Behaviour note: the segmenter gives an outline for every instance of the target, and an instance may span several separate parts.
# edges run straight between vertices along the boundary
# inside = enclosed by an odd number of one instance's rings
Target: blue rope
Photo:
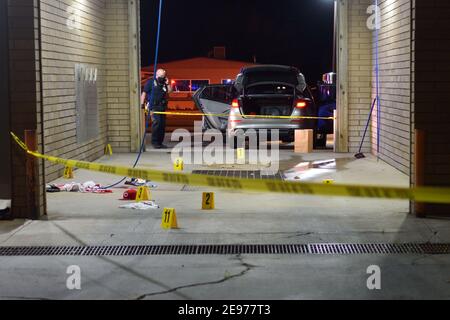
[[[160,0],[159,5],[158,21],[157,32],[156,44],[155,53],[154,66],[153,83],[156,79],[157,67],[159,55],[159,48],[161,29],[162,12],[163,4],[163,0]],[[145,119],[145,130],[143,138],[140,147],[138,155],[133,165],[134,169],[138,164],[144,151],[146,143],[147,131],[151,117],[151,112],[149,112]],[[118,185],[124,182],[128,178],[124,176],[124,178],[117,182],[113,184],[103,188],[104,189],[108,189],[113,188]],[[152,90],[150,95],[149,104],[149,111],[152,109],[152,105],[154,96],[154,90]]]
[[[376,12],[376,23],[375,30],[376,28],[375,39],[376,44],[375,60],[376,68],[375,66],[376,78],[376,89],[377,111],[377,157],[379,160],[380,152],[380,144],[381,122],[381,106],[379,92],[379,28],[377,27],[381,26],[379,19],[379,14],[381,14],[379,11],[379,6],[378,0],[375,0]]]
[[[372,115],[375,105],[377,99],[375,98],[373,101],[367,121],[365,128],[365,129],[360,145],[358,153],[361,153],[362,151],[363,146],[368,129]]]

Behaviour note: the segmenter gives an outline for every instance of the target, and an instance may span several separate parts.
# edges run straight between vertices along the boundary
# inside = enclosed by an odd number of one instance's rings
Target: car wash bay
[[[44,248],[29,255],[0,256],[1,297],[56,298],[422,298],[449,298],[449,255],[429,255],[433,251],[392,248],[381,249],[372,244],[449,243],[450,222],[441,216],[449,209],[441,206],[427,206],[428,218],[418,219],[410,202],[348,198],[299,196],[213,190],[188,185],[159,183],[151,192],[160,209],[146,211],[120,210],[123,188],[115,189],[113,194],[44,193],[45,182],[62,182],[63,167],[49,163],[36,163],[34,200],[31,204],[24,171],[25,163],[24,153],[12,144],[11,188],[14,220],[0,222],[1,247],[57,247],[58,251]],[[9,21],[32,21],[37,11],[39,25],[9,23],[9,84],[10,128],[22,137],[25,129],[36,130],[39,150],[55,156],[129,166],[135,160],[141,133],[139,126],[138,8],[133,1],[73,1],[72,7],[65,2],[40,0],[38,9],[32,1],[6,7]],[[377,116],[372,122],[370,136],[363,148],[367,158],[358,160],[353,157],[358,148],[373,96],[373,33],[366,28],[368,0],[339,1],[338,87],[339,130],[337,153],[325,151],[298,155],[289,148],[280,149],[280,170],[286,178],[317,182],[331,178],[337,183],[360,183],[372,185],[405,186],[415,183],[414,129],[426,131],[426,145],[424,149],[423,184],[448,186],[448,146],[442,138],[448,129],[448,110],[442,109],[444,79],[431,77],[426,68],[445,67],[448,61],[434,58],[432,67],[429,61],[431,52],[449,51],[444,47],[430,47],[427,33],[422,31],[434,26],[425,13],[444,10],[436,6],[415,7],[408,1],[380,1],[382,21],[387,21],[380,30],[381,125],[382,131],[380,150],[377,156],[376,134]],[[96,94],[93,116],[100,126],[80,137],[77,133],[77,72],[80,68],[94,74],[85,85]],[[147,150],[139,163],[143,168],[173,171],[169,151]],[[66,267],[74,264],[80,266],[86,277],[82,291],[68,291],[64,284]],[[382,291],[368,291],[366,285],[366,268],[374,264],[380,266],[385,275]],[[186,173],[195,170],[257,172],[261,167],[246,164],[237,166],[186,165]],[[105,185],[118,181],[116,176],[77,170],[74,179],[81,182],[92,180]],[[160,228],[162,210],[165,206],[177,209],[179,229],[167,231]],[[206,212],[201,210],[202,191],[215,191],[217,210]],[[367,244],[364,248],[338,248],[333,251],[312,247],[318,243],[344,243]],[[176,247],[166,250],[157,245],[190,245],[191,249]],[[228,245],[224,248],[199,249],[198,245]],[[115,154],[103,156],[106,144],[111,144]],[[439,120],[429,114],[430,109],[441,111]],[[262,244],[268,247],[243,247]],[[26,80],[31,85],[18,86]],[[30,290],[29,281],[36,283]],[[75,12],[83,17],[71,17]]]

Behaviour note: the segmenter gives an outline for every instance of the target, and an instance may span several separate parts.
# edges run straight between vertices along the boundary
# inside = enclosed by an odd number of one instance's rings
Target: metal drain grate
[[[196,174],[218,176],[233,178],[261,179],[269,179],[282,180],[283,178],[282,173],[278,172],[267,172],[255,170],[195,170],[191,173]]]
[[[450,254],[450,244],[415,244],[411,243],[399,244],[352,244],[324,243],[322,244],[281,244],[259,245],[159,245],[152,246],[150,245],[134,246],[84,246],[72,247],[68,246],[42,247],[0,247],[0,256],[138,256],[161,255],[225,255],[248,254],[272,254],[295,255],[302,254],[325,255],[344,255],[367,254]]]

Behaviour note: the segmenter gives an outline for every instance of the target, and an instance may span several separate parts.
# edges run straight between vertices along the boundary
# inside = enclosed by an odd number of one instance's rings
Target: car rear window
[[[254,84],[256,85],[249,86],[247,89],[246,93],[249,94],[293,94],[294,87],[292,86],[285,85],[281,84]]]
[[[256,83],[263,82],[271,82],[286,83],[291,84],[296,87],[298,83],[297,74],[293,72],[283,71],[253,71],[246,74],[246,86]]]

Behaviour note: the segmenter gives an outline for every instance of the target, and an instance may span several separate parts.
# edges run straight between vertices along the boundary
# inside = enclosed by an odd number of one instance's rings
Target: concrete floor
[[[49,221],[22,221],[0,222],[0,246],[166,244],[257,244],[329,242],[450,242],[450,221],[443,219],[417,219],[408,215],[408,201],[398,201],[244,193],[165,184],[159,184],[158,188],[152,191],[152,196],[161,207],[157,210],[139,211],[120,209],[123,188],[114,189],[114,194],[92,194],[66,193],[48,194]],[[138,298],[153,299],[356,299],[389,299],[394,298],[407,299],[450,298],[450,256],[394,256],[372,255],[350,256],[248,256],[181,256],[109,258],[97,257],[0,257],[0,297],[81,299],[90,298],[134,299]],[[306,155],[295,154],[288,148],[280,151],[280,167],[289,178],[300,177],[300,181],[319,181],[332,178],[338,183],[350,183],[399,186],[408,186],[408,177],[372,157],[356,161],[351,154],[336,154],[324,151]],[[171,170],[170,150],[150,150],[142,156],[141,167]],[[82,272],[82,291],[68,291],[65,286],[66,267],[73,264],[80,265]],[[159,227],[163,207],[176,207],[180,229],[165,231]],[[382,291],[369,291],[366,287],[367,267],[374,264],[379,265],[382,271]],[[117,181],[117,177],[77,169],[74,180],[81,183],[90,180],[104,184]],[[202,191],[216,191],[216,209],[210,212],[200,211]],[[132,154],[118,154],[103,158],[98,162],[130,165],[136,157]],[[292,170],[297,164],[336,158],[336,166],[310,166]],[[197,165],[186,165],[186,171],[209,168]],[[255,165],[237,165],[233,168],[258,169]],[[213,166],[208,169],[217,169],[222,166]]]

